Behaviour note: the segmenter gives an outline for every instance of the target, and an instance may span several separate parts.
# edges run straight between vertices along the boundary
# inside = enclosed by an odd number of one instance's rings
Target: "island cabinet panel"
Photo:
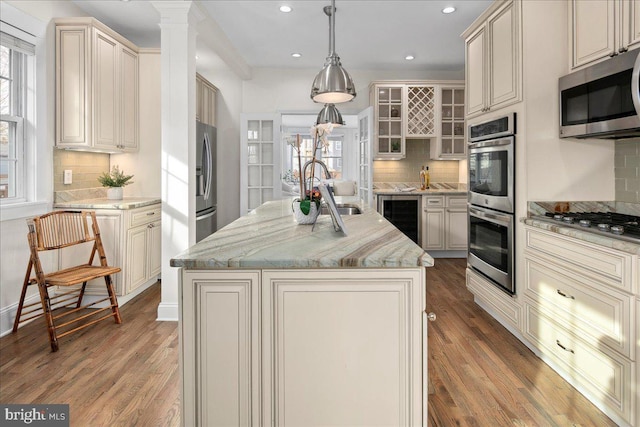
[[[259,371],[252,374],[252,358],[259,359],[259,345],[253,340],[260,335],[252,322],[256,320],[260,275],[255,271],[188,271],[182,276],[183,295],[183,305],[180,318],[182,324],[183,368],[183,426],[236,426],[263,425],[259,420],[252,422],[252,414],[259,415],[259,410],[252,411],[252,386],[259,384]]]
[[[273,404],[264,407],[267,411],[273,408],[274,414],[265,414],[264,419],[273,419],[276,426],[331,425],[372,426],[377,425],[421,425],[422,409],[422,313],[424,309],[424,296],[420,270],[385,270],[353,272],[343,270],[321,271],[264,271],[263,276],[263,336],[269,341],[263,342],[268,351],[266,358],[274,370],[264,397]]]
[[[181,282],[181,342],[183,354],[183,426],[308,426],[312,425],[387,426],[427,426],[427,341],[425,317],[425,272],[423,267],[391,269],[369,269],[183,270]]]

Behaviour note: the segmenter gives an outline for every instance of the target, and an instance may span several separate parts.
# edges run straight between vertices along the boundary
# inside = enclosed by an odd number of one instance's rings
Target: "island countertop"
[[[330,215],[320,215],[313,231],[311,225],[299,225],[295,222],[291,208],[291,198],[266,203],[171,259],[171,266],[192,269],[258,268],[404,268],[420,266],[428,267],[433,266],[433,258],[374,210],[363,206],[361,215],[342,216],[347,233],[335,232]]]

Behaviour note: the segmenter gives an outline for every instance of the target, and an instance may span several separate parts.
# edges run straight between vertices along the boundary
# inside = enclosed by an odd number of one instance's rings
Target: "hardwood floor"
[[[160,286],[155,286],[121,308],[123,325],[103,323],[61,340],[60,351],[51,354],[46,329],[41,319],[24,326],[18,332],[0,339],[0,403],[70,403],[71,426],[179,426],[180,415],[177,322],[156,322],[156,311],[160,298]],[[615,426],[611,421],[485,312],[473,302],[472,296],[465,288],[465,260],[437,259],[435,267],[427,270],[427,308],[438,315],[437,321],[429,323],[429,426]]]
[[[436,312],[437,320],[429,323],[429,426],[444,426],[612,426],[616,425],[583,396],[532,353],[529,349],[482,309],[474,303],[472,294],[465,289],[465,259],[437,259],[433,268],[427,269],[427,311]]]
[[[0,403],[70,403],[70,426],[84,427],[89,426],[178,426],[180,422],[180,385],[178,365],[178,331],[176,322],[156,322],[158,304],[160,300],[160,287],[159,282],[121,308],[122,325],[106,321],[61,339],[59,352],[51,353],[44,320],[38,319],[20,328],[17,334],[11,334],[0,339]]]

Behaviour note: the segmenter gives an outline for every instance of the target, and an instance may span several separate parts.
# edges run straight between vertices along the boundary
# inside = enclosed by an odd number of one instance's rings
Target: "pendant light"
[[[339,111],[334,104],[325,104],[324,106],[317,116],[316,125],[332,124],[336,127],[346,125]]]
[[[316,76],[313,82],[310,96],[315,102],[329,104],[343,103],[352,100],[356,95],[354,84],[352,79],[346,70],[342,67],[339,56],[335,53],[335,0],[331,0],[331,6],[324,7],[324,12],[329,18],[329,55],[325,61],[324,67]]]

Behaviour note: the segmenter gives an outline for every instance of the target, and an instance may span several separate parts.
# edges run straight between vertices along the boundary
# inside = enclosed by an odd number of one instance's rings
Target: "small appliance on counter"
[[[196,243],[212,234],[217,230],[217,203],[216,186],[217,182],[216,175],[217,168],[216,163],[216,128],[198,121],[196,124],[196,168],[195,172],[196,182]]]

